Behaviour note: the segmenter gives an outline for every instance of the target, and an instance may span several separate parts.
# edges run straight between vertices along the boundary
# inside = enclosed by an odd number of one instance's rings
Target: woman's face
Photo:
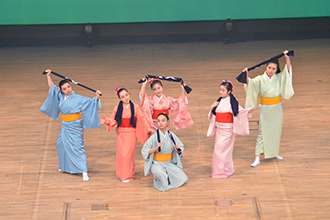
[[[166,129],[168,125],[168,121],[166,117],[163,115],[159,115],[157,118],[157,122],[158,126],[161,130]]]
[[[157,97],[161,97],[161,96],[163,93],[163,87],[158,83],[157,83],[153,85],[152,90]]]
[[[266,67],[266,73],[270,78],[275,74],[276,74],[277,69],[277,65],[274,63],[269,63]]]
[[[119,99],[125,104],[129,104],[129,103],[131,99],[130,100],[130,95],[126,90],[122,90],[119,94]]]
[[[230,92],[228,92],[228,91],[224,85],[220,85],[219,91],[220,95],[220,97],[225,98],[229,96]]]
[[[66,83],[62,85],[60,89],[63,94],[65,94],[65,96],[67,96],[71,94],[72,94],[72,87],[70,83]]]

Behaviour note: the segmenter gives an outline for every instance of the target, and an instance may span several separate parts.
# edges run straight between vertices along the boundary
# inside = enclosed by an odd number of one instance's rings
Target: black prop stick
[[[76,85],[78,85],[82,87],[91,91],[96,92],[96,90],[90,88],[75,81],[67,77],[63,76],[62,75],[55,72],[51,71],[52,74],[64,79],[65,79],[71,82]],[[44,70],[43,75],[45,75],[48,73],[45,71]],[[102,96],[102,94],[99,95]]]
[[[255,69],[269,62],[270,61],[277,59],[285,55],[282,53],[278,55],[277,55],[266,60],[252,67],[248,68],[248,71]],[[246,72],[242,72],[239,76],[236,77],[237,80],[242,83],[247,83],[246,78]],[[287,55],[290,56],[294,56],[294,51],[292,50],[290,51],[288,51]]]
[[[183,80],[184,79],[170,76],[159,76],[149,75],[149,73],[146,77],[146,79],[141,79],[137,82],[140,83],[142,83],[149,79],[150,78],[158,79],[163,80],[175,82],[180,82],[184,87],[184,88],[188,95],[192,90],[189,86],[185,85]]]

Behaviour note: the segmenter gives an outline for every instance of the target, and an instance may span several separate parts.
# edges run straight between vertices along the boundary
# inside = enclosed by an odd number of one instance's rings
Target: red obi
[[[216,113],[216,122],[225,123],[233,123],[233,114],[231,113]]]
[[[163,109],[165,110],[154,110],[154,112],[152,116],[153,119],[157,119],[157,117],[160,113],[164,113],[168,115],[169,117],[169,110],[167,109]]]
[[[119,125],[119,127],[134,127],[130,124],[130,120],[132,119],[128,118],[122,118],[122,124]],[[136,116],[135,118],[135,123],[136,121]]]

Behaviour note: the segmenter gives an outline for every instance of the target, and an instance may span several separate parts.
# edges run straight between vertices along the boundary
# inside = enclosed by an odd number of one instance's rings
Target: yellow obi
[[[261,99],[260,104],[265,105],[275,105],[280,103],[281,101],[280,96],[272,98],[261,97]]]
[[[61,114],[62,120],[66,122],[70,122],[81,118],[82,116],[82,112],[78,112],[78,113],[69,114],[65,115]]]
[[[160,162],[167,162],[171,160],[172,158],[173,152],[169,154],[160,154],[162,153],[155,152],[154,155],[153,159]]]

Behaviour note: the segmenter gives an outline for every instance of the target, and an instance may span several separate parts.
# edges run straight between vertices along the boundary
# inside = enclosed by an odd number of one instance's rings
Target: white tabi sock
[[[89,179],[87,172],[84,172],[83,175],[83,181],[88,181]]]
[[[260,157],[255,157],[255,161],[249,166],[254,167],[255,167],[260,164]]]
[[[275,159],[282,160],[284,158],[280,156],[276,156],[278,157],[275,157]]]

